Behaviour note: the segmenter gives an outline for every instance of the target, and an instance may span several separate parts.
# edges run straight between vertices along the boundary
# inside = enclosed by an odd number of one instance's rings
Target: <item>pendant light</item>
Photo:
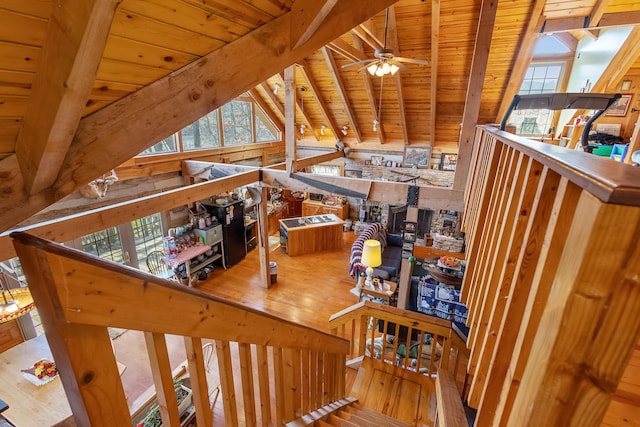
[[[18,318],[32,310],[34,307],[33,299],[28,288],[27,287],[19,288],[9,289],[6,281],[5,272],[0,268],[0,323],[7,322]]]

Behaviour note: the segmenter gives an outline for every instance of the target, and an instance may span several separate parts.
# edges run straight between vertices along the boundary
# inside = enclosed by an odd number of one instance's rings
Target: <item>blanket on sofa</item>
[[[358,237],[354,242],[351,249],[350,264],[350,268],[349,273],[352,278],[356,278],[359,273],[366,270],[366,266],[361,264],[361,260],[364,243],[367,240],[371,239],[380,241],[382,250],[384,250],[386,243],[386,232],[385,225],[378,223],[371,223]]]

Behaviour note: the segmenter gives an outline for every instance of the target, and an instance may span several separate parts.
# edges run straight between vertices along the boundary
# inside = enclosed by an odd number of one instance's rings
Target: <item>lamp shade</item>
[[[1,290],[2,295],[0,298],[0,323],[2,323],[16,319],[32,310],[34,307],[34,302],[29,290],[26,288],[15,288],[10,290]]]
[[[379,241],[375,240],[366,240],[364,243],[361,261],[362,264],[368,267],[376,267],[382,265],[381,252],[381,246]]]

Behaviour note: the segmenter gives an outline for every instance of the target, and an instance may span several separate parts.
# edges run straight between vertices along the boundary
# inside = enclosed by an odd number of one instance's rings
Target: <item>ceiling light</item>
[[[400,68],[396,64],[387,62],[379,63],[381,62],[375,62],[367,67],[367,71],[373,76],[374,75],[379,77],[390,74],[394,75]]]
[[[377,131],[379,123],[379,122],[377,119],[373,121],[373,131]]]
[[[345,136],[347,135],[348,131],[348,126],[346,125],[345,124],[342,128],[341,133]]]
[[[280,87],[281,86],[277,83],[275,83],[273,91],[273,94],[276,95],[278,94]]]
[[[320,133],[323,137],[325,135],[325,131],[326,127],[325,125],[321,125]]]
[[[375,75],[376,71],[378,67],[378,63],[373,63],[367,67],[367,71],[372,75]]]
[[[27,313],[34,308],[34,304],[33,299],[28,288],[26,287],[9,289],[4,275],[4,271],[0,268],[0,324],[17,318]]]
[[[303,137],[305,134],[305,128],[306,128],[305,124],[301,124],[300,127],[300,133]]]

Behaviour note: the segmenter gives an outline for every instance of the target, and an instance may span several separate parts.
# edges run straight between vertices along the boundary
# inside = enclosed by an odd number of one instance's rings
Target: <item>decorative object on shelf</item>
[[[376,166],[382,166],[383,160],[384,159],[383,156],[371,156],[371,165]]]
[[[457,154],[453,153],[442,153],[441,155],[440,166],[440,170],[449,171],[455,171],[456,169],[457,158]]]
[[[369,287],[373,287],[373,268],[382,265],[381,245],[379,241],[371,239],[364,242],[361,260],[361,264],[366,266],[366,275],[365,286]]]
[[[0,300],[0,323],[2,323],[19,318],[33,309],[34,305],[33,299],[29,290],[27,287],[9,289],[7,284],[4,270],[0,268],[0,290],[2,298]]]
[[[607,109],[605,111],[604,115],[607,116],[622,117],[626,116],[630,103],[632,96],[631,94],[624,94],[617,100]]]
[[[421,147],[405,146],[403,160],[403,166],[408,167],[406,166],[412,167],[410,166],[423,167],[428,168],[431,156],[432,147]]]

